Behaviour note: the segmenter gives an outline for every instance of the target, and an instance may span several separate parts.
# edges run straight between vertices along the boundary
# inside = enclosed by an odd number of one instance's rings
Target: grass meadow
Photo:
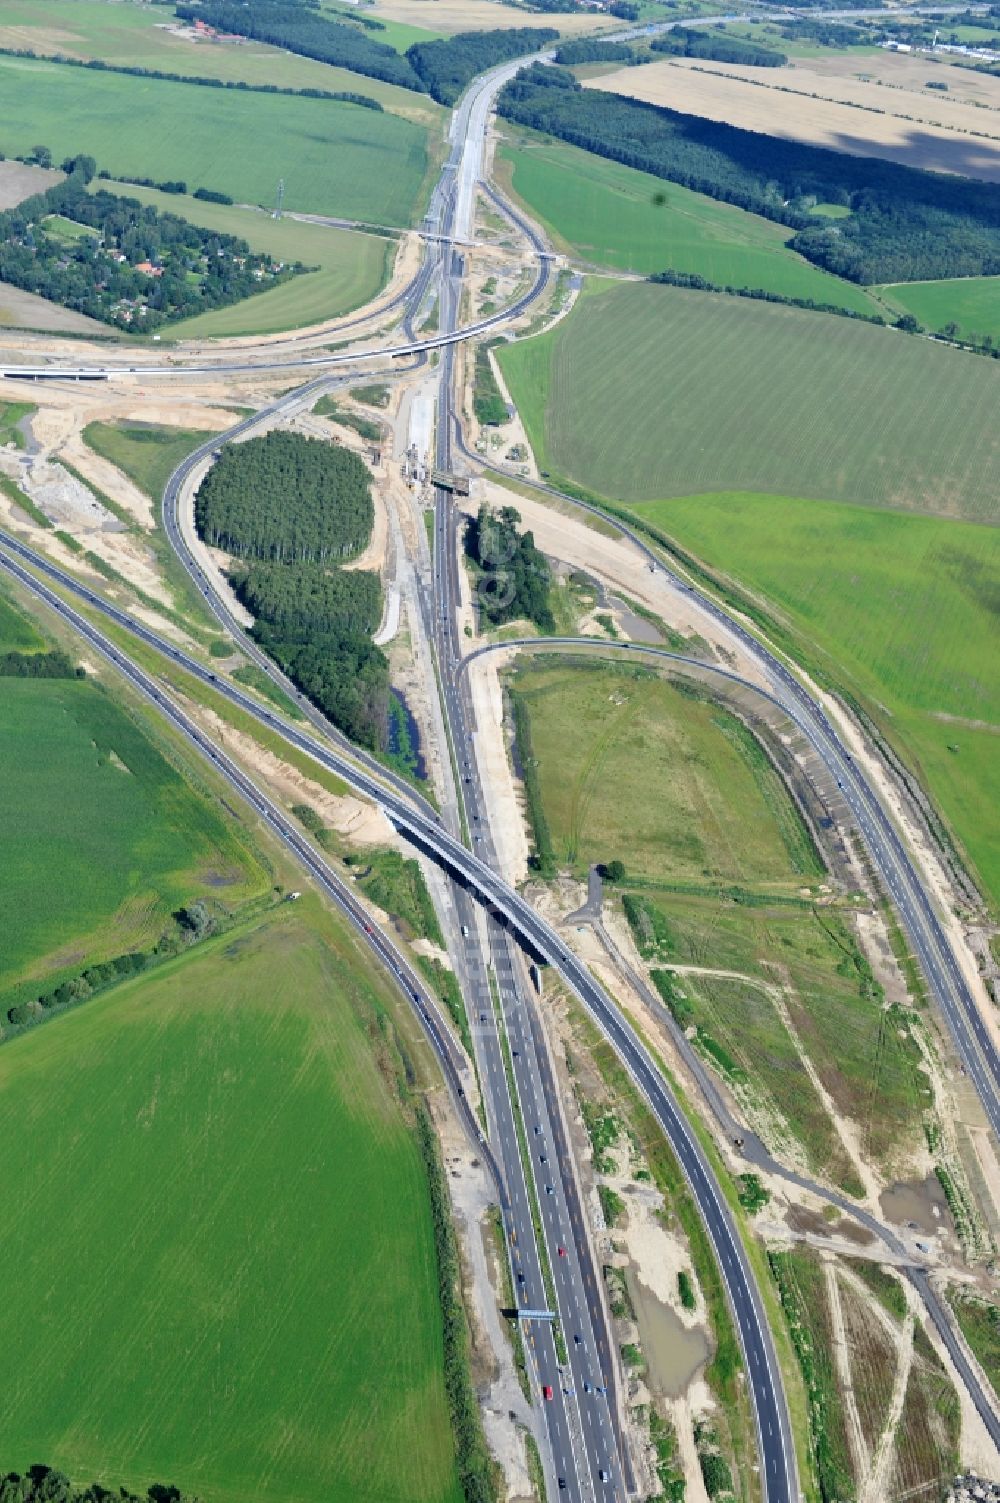
[[[631,877],[713,884],[761,885],[778,891],[801,885],[803,874],[796,819],[785,821],[787,796],[771,772],[736,733],[737,721],[714,705],[694,699],[649,673],[613,666],[596,667],[560,663],[519,668],[513,685],[527,709],[542,801],[558,863],[584,875],[591,863],[622,859]]]
[[[39,141],[49,145],[55,159],[86,151],[113,175],[185,180],[191,189],[203,186],[226,192],[239,202],[273,204],[278,178],[285,180],[285,208],[391,224],[408,224],[414,218],[424,191],[429,162],[425,129],[401,117],[335,101],[214,90],[203,87],[71,68],[52,62],[0,57],[0,90],[5,102],[0,149],[8,155],[24,153]]]
[[[355,309],[372,299],[386,281],[397,242],[377,236],[283,218],[278,221],[253,209],[206,203],[192,198],[129,185],[111,185],[115,190],[211,230],[243,237],[255,251],[262,251],[287,262],[299,261],[315,269],[232,305],[208,311],[172,325],[163,332],[167,339],[267,334],[311,325]]]
[[[857,970],[843,961],[852,948],[846,927],[834,911],[806,907],[737,905],[708,895],[657,893],[648,896],[660,913],[670,939],[663,955],[665,963],[734,970],[748,979],[678,975],[674,983],[684,991],[695,1020],[774,1105],[805,1150],[814,1170],[858,1193],[857,1179],[823,1104],[807,1076],[799,1052],[804,1047],[838,1108],[857,1124],[861,1150],[891,1176],[897,1154],[919,1147],[926,1081],[915,1046],[876,1001],[861,994]],[[783,983],[783,1003],[797,1040],[797,1045],[768,992],[753,982]]]
[[[755,594],[830,679],[861,694],[930,787],[995,901],[1000,903],[1000,674],[997,670],[998,616],[1000,612],[1000,529],[828,502],[746,494],[716,494],[667,500],[636,507],[637,513],[705,562]]]
[[[308,897],[107,994],[0,1049],[0,1126],[5,1140],[4,1215],[0,1222],[0,1278],[11,1293],[0,1311],[0,1334],[8,1377],[0,1403],[5,1467],[21,1469],[42,1458],[73,1477],[136,1488],[165,1481],[214,1503],[460,1503],[444,1385],[442,1334],[428,1188],[419,1147],[403,1118],[379,1021],[386,998],[360,962],[355,941]]]
[[[786,248],[791,232],[760,217],[580,149],[531,134],[517,145],[503,147],[497,157],[509,176],[515,194],[546,226],[558,246],[573,256],[596,265],[648,275],[666,269],[699,274],[716,284],[759,288],[787,296],[808,298],[868,314],[880,311],[865,291],[821,270]]]
[[[1000,277],[971,277],[951,280],[886,285],[878,290],[905,311],[914,314],[923,327],[932,332],[942,332],[950,322],[957,323],[960,337],[977,341],[989,336],[996,342],[1000,339]]]
[[[43,640],[30,621],[0,593],[0,652],[18,651],[27,652],[41,650],[45,645]]]
[[[87,962],[100,961],[155,942],[179,905],[210,894],[229,904],[266,890],[270,877],[230,816],[187,782],[130,715],[91,681],[0,678],[0,757],[5,793],[0,810],[0,993],[14,1001],[37,993],[37,981],[55,984],[65,974],[74,974]],[[6,628],[6,612],[0,614],[0,632]],[[16,986],[31,978],[32,987]]]
[[[157,71],[290,88],[315,88],[362,93],[377,99],[387,109],[435,127],[444,119],[444,112],[424,95],[256,42],[227,45],[195,43],[167,29],[174,22],[173,11],[145,5],[109,4],[104,0],[38,0],[0,0],[0,47],[32,50],[39,56],[59,54],[84,60],[98,58],[118,66],[138,66]],[[410,41],[430,39],[414,29]],[[395,38],[379,33],[379,38],[395,46]]]
[[[1000,480],[1000,433],[993,418],[1000,398],[1000,364],[899,333],[808,311],[662,286],[598,284],[552,332],[498,349],[498,358],[543,467],[618,501],[633,502],[714,491],[750,491],[851,501],[975,520],[994,520]]]
[[[188,454],[208,437],[210,430],[183,429],[126,420],[90,423],[83,429],[83,437],[88,446],[118,468],[159,505],[170,475]]]

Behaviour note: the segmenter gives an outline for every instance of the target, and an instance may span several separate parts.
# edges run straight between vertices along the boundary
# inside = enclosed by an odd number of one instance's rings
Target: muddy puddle
[[[643,1354],[648,1365],[647,1385],[656,1393],[671,1398],[681,1397],[711,1355],[710,1342],[702,1329],[689,1329],[683,1325],[675,1312],[656,1298],[629,1268],[625,1270],[627,1284],[640,1329]]]
[[[663,634],[651,623],[630,610],[619,597],[614,597],[614,604],[619,613],[620,625],[626,637],[631,640],[651,645],[662,645],[664,641]]]
[[[951,1224],[945,1195],[936,1176],[932,1175],[923,1180],[901,1181],[887,1188],[880,1197],[880,1206],[884,1217],[888,1220],[905,1226],[912,1223],[921,1230],[932,1235]]]

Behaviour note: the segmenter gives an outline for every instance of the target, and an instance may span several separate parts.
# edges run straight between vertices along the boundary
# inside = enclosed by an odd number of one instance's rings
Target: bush
[[[678,1272],[678,1291],[681,1304],[685,1310],[692,1311],[697,1308],[697,1300],[693,1282],[690,1274],[686,1269]]]

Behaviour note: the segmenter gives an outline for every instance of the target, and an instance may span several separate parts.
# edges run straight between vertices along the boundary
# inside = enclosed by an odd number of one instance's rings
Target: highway
[[[533,1242],[531,1262],[543,1257],[548,1268],[548,1286],[562,1320],[565,1350],[563,1363],[548,1331],[538,1332],[535,1354],[538,1385],[553,1393],[544,1410],[559,1488],[570,1499],[611,1499],[631,1490],[632,1468],[621,1442],[616,1390],[617,1356],[612,1343],[552,1071],[521,962],[504,925],[490,914],[482,928],[468,921],[468,897],[462,905],[463,965],[471,993],[482,994],[490,969],[496,980],[495,994],[479,1018],[489,1018],[503,1037],[506,1071],[480,1068],[480,1079],[491,1093],[491,1136],[503,1164],[525,1151],[535,1225],[517,1225],[515,1197],[510,1195],[512,1217],[506,1228],[509,1246],[523,1256],[526,1234]],[[449,496],[439,488],[436,493],[432,583],[420,591],[424,631],[434,644],[440,677],[441,705],[455,757],[454,799],[447,799],[444,818],[453,836],[460,839],[463,815],[478,857],[497,867],[473,751],[470,720],[453,688],[458,556]],[[451,465],[452,349],[446,350],[439,369],[435,464],[444,471]],[[454,250],[443,265],[439,301],[441,327],[453,328],[464,276],[463,258]],[[445,224],[451,232],[459,214],[472,212],[458,193]],[[516,1289],[518,1305],[538,1308],[529,1283]],[[475,188],[479,154],[472,145],[473,166],[463,178]],[[477,117],[471,126],[473,143],[480,141],[483,129]],[[539,276],[543,286],[548,267],[541,261]],[[523,1124],[521,1144],[517,1135],[517,1117]]]
[[[684,1032],[640,976],[633,983],[669,1033],[696,1080],[723,1134],[732,1141],[740,1137],[742,1155],[752,1164],[830,1202],[882,1240],[896,1254],[909,1258],[905,1247],[892,1230],[846,1196],[791,1169],[775,1158],[745,1124],[736,1122],[710,1074]],[[548,638],[514,638],[482,645],[463,656],[456,672],[462,678],[474,662],[490,655],[524,651],[547,653],[555,649],[612,657],[622,654],[706,674],[763,699],[787,715],[787,708],[778,698],[750,679],[708,660],[643,643],[614,642],[591,637],[556,637]],[[943,1299],[933,1285],[925,1267],[910,1264],[904,1269],[948,1350],[960,1378],[993,1443],[1000,1452],[1000,1420],[993,1395],[983,1383]]]
[[[526,951],[553,964],[610,1041],[671,1142],[706,1224],[730,1299],[755,1409],[763,1486],[768,1503],[798,1498],[794,1453],[781,1383],[759,1290],[716,1176],[652,1058],[613,1002],[556,934],[493,869],[481,788],[470,756],[462,793],[474,836],[472,852],[385,769],[351,747],[326,743],[264,706],[12,539],[0,540],[0,566],[26,583],[156,704],[239,790],[342,907],[350,897],[302,835],[123,652],[26,569],[27,564],[181,666],[333,771],[358,792],[378,803],[401,832],[440,862],[458,884],[457,904],[470,937],[480,908],[489,950],[470,944],[464,958],[474,989],[470,1004],[498,1184],[511,1239],[512,1262],[525,1305],[546,1306],[545,1273],[533,1225],[538,1214],[566,1331],[571,1338],[568,1383],[561,1382],[553,1334],[546,1324],[530,1332],[539,1374],[554,1374],[555,1399],[545,1406],[554,1459],[571,1498],[610,1497],[623,1480],[612,1389],[603,1407],[583,1387],[596,1373],[613,1378],[614,1368],[573,1173],[543,1042],[509,935]],[[3,365],[0,375],[40,380],[93,380],[326,370],[442,350],[442,391],[450,391],[453,346],[499,327],[525,310],[544,285],[551,265],[542,247],[535,284],[511,307],[461,327],[453,320],[464,267],[455,242],[467,237],[481,160],[483,128],[496,90],[525,60],[478,79],[455,114],[450,155],[426,222],[441,231],[417,277],[399,297],[415,311],[440,263],[445,307],[438,335],[380,347],[275,360],[231,358],[193,364]],[[956,1038],[996,1129],[1000,1065],[941,925],[889,818],[817,703],[779,660],[701,590],[698,599],[767,671],[777,701],[815,745],[853,811]],[[436,569],[433,629],[445,685],[445,709],[460,752],[468,745],[468,707],[463,703],[450,587]],[[401,970],[402,956],[375,946],[427,1023],[444,1026],[418,978]],[[447,1029],[434,1045],[468,1130],[477,1133]],[[530,1150],[536,1124],[541,1128],[560,1173],[547,1182]],[[518,1143],[518,1102],[527,1135],[532,1174],[541,1193],[536,1214]],[[211,585],[203,576],[197,588],[246,652],[249,639],[220,615]],[[641,540],[647,557],[682,589],[692,588]],[[437,557],[456,565],[455,537],[446,530]],[[445,403],[438,432],[449,444],[455,416]],[[509,1045],[514,1091],[507,1090],[503,1036]],[[243,424],[205,445],[208,451],[244,429]],[[175,516],[181,477],[164,517]],[[312,389],[306,388],[274,404],[273,412]],[[551,1247],[566,1246],[568,1257],[551,1256]],[[170,534],[175,547],[184,544],[178,528]],[[492,955],[496,995],[487,970]],[[362,909],[351,921],[366,926]],[[331,728],[312,720],[326,738]],[[277,680],[273,663],[260,663]]]
[[[669,1138],[702,1212],[730,1298],[754,1402],[763,1484],[768,1503],[782,1503],[797,1496],[794,1454],[773,1346],[752,1272],[713,1171],[641,1043],[612,1002],[551,930],[495,873],[441,826],[434,815],[414,807],[413,793],[392,787],[384,769],[360,766],[356,750],[339,752],[272,712],[12,540],[0,546],[0,566],[25,577],[18,555],[205,682],[342,776],[354,789],[379,803],[401,831],[440,862],[486,911],[499,1011],[493,1011],[491,979],[468,946],[465,963],[472,971],[476,1040],[493,1147],[497,1154],[516,1285],[530,1308],[547,1306],[545,1274],[534,1228],[532,1196],[519,1155],[517,1109],[530,1143],[538,1136],[559,1173],[539,1183],[536,1205],[558,1304],[567,1332],[568,1371],[561,1374],[552,1329],[544,1323],[528,1334],[542,1383],[552,1377],[553,1401],[543,1406],[556,1470],[572,1498],[613,1498],[631,1478],[631,1462],[621,1454],[614,1390],[615,1361],[545,1047],[525,1000],[519,962],[506,945],[509,931],[525,951],[555,965],[617,1049]],[[442,177],[429,215],[456,225],[457,215],[471,213],[471,195],[481,169],[481,125],[501,79],[489,74],[466,95],[465,135],[456,128],[449,168]],[[524,310],[545,286],[550,262],[539,254],[536,281],[513,307],[461,329],[453,323],[464,267],[446,240],[428,250],[443,261],[442,297],[451,296],[440,337],[361,355],[423,355],[430,347],[443,349],[442,389],[450,392],[450,347],[471,334],[485,331]],[[73,624],[119,666],[125,656],[73,612]],[[357,352],[339,356],[296,359],[295,369],[355,364]],[[159,705],[165,700],[159,687],[132,664],[129,675]],[[515,1082],[513,1093],[506,1087],[501,1033],[506,1035]],[[61,368],[59,376],[106,376],[109,372]],[[53,591],[46,591],[50,606],[68,616],[70,610]],[[309,850],[299,833],[287,827],[278,833]],[[133,368],[116,374],[163,374],[162,369]],[[197,586],[204,597],[210,583],[202,577]],[[216,436],[208,447],[217,446],[232,434]],[[527,234],[534,235],[523,219],[513,216]]]
[[[696,596],[699,605],[763,672],[775,699],[803,731],[826,765],[851,813],[884,888],[892,902],[930,990],[940,1008],[962,1064],[975,1087],[992,1130],[1000,1142],[1000,1054],[946,932],[944,924],[889,813],[885,809],[865,771],[851,754],[823,707],[775,652],[743,626],[736,616],[666,561],[666,549],[657,548],[636,528],[603,510],[548,485],[531,487],[558,497],[561,502],[610,522],[634,543],[652,568],[661,571],[676,588]],[[467,458],[482,462],[466,450]]]
[[[437,823],[330,746],[250,696],[70,576],[7,535],[0,535],[0,567],[29,587],[117,666],[126,656],[30,571],[29,566],[225,697],[343,779],[356,792],[380,805],[399,831],[438,862],[469,891],[479,906],[505,926],[528,953],[550,963],[587,1009],[614,1049],[667,1135],[699,1206],[727,1289],[754,1402],[767,1503],[788,1503],[797,1497],[794,1453],[774,1350],[760,1295],[731,1213],[704,1152],[641,1040],[610,998],[544,919],[488,866]],[[157,705],[166,697],[157,681],[129,662],[129,676]]]

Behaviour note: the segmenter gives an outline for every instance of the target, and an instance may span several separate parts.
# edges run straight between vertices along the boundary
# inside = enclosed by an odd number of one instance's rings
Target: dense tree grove
[[[536,546],[531,532],[519,533],[520,515],[514,507],[505,506],[495,513],[484,503],[476,517],[468,520],[465,538],[466,553],[480,571],[475,586],[475,599],[481,615],[490,625],[498,626],[517,619],[529,619],[543,632],[554,632],[554,621],[549,602],[551,572],[545,557]]]
[[[447,106],[451,106],[476,75],[505,61],[537,51],[558,39],[558,31],[548,27],[523,27],[510,29],[460,33],[450,38],[415,44],[408,49],[407,55],[413,67],[434,99]]]
[[[686,27],[679,27],[652,40],[650,46],[653,51],[744,65],[774,67],[787,64],[787,57],[782,53],[760,44],[718,32],[704,31]]]
[[[372,750],[383,750],[387,742],[389,703],[388,659],[370,639],[381,618],[382,600],[380,582],[376,573],[359,570],[346,571],[310,563],[256,563],[232,576],[237,595],[255,617],[253,635],[261,646],[342,731]]]
[[[307,634],[311,631],[328,629],[335,622],[339,629],[368,636],[375,631],[381,619],[382,601],[380,582],[377,573],[363,570],[332,570],[321,564],[301,564],[291,568],[282,563],[256,562],[233,575],[232,581],[238,597],[255,618],[265,620],[273,631]]]
[[[796,228],[791,246],[818,265],[859,284],[1000,273],[1000,198],[994,185],[775,138],[594,89],[583,89],[564,68],[535,66],[518,75],[502,92],[498,107],[504,116],[589,150]],[[809,212],[816,202],[839,203],[852,211],[843,219],[819,222]]]
[[[23,1475],[12,1471],[0,1478],[0,1503],[196,1503],[195,1499],[182,1494],[178,1488],[170,1485],[154,1484],[141,1496],[123,1488],[110,1489],[96,1483],[78,1489],[64,1475],[44,1465],[34,1465]]]
[[[231,576],[237,595],[254,617],[253,637],[295,683],[345,734],[376,752],[387,745],[389,718],[389,661],[370,638],[381,617],[382,600],[378,575],[364,571],[341,571],[336,565],[358,554],[369,540],[374,516],[369,477],[363,461],[346,449],[296,434],[278,431],[227,447],[197,492],[196,523],[201,536],[243,560]]]
[[[227,305],[278,284],[305,269],[299,264],[276,267],[269,256],[252,252],[243,239],[209,231],[135,200],[105,191],[87,192],[88,172],[74,169],[66,180],[0,214],[0,279],[116,327],[147,332],[194,313]],[[74,235],[59,226],[57,215],[95,233]]]
[[[580,37],[561,44],[555,54],[555,62],[566,67],[593,62],[619,62],[631,63],[639,60],[634,49],[626,43],[605,41],[595,38]]]
[[[224,33],[237,34],[287,49],[292,52],[407,88],[419,90],[423,87],[408,59],[390,46],[367,35],[367,28],[333,19],[319,10],[317,0],[235,0],[203,0],[198,4],[177,4],[176,13],[179,18],[190,21],[200,20]]]
[[[85,677],[85,670],[76,664],[68,654],[58,649],[37,653],[24,653],[13,650],[0,654],[0,677],[61,679]]]
[[[349,450],[297,434],[275,431],[243,443],[227,445],[200,487],[196,499],[196,524],[203,539],[242,559],[329,563],[344,561],[357,555],[368,542],[374,518],[369,475],[363,461]]]

